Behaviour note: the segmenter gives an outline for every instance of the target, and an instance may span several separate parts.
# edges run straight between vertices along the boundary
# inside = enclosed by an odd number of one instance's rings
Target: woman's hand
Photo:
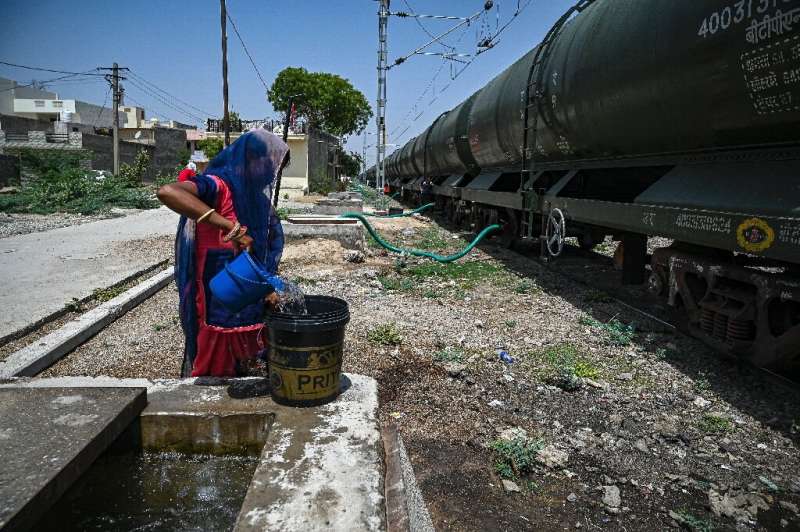
[[[235,238],[230,241],[233,246],[235,255],[238,255],[242,250],[249,251],[252,249],[253,238],[246,234],[242,234],[242,235]]]
[[[269,310],[275,310],[279,302],[279,297],[277,292],[272,292],[265,297],[265,302]]]

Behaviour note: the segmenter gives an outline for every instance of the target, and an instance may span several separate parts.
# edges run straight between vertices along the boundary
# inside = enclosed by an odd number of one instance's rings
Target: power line
[[[241,44],[252,66],[261,82],[266,92],[269,88],[258,68],[243,39],[240,34],[237,27],[230,14],[230,11],[226,11],[227,18],[231,24],[237,37]]]
[[[19,85],[0,90],[0,92],[5,92],[13,90],[20,88],[30,87],[38,83],[46,84],[54,82],[65,79],[74,77],[78,75],[85,75],[82,73],[74,73],[48,80],[40,81],[32,81],[31,83]]]
[[[193,105],[170,93],[144,78],[135,72],[129,70],[129,74],[141,83],[156,91],[161,93],[175,101],[208,117],[214,118],[216,115],[208,112]]]
[[[205,118],[200,117],[190,112],[183,108],[178,107],[169,102],[160,95],[154,92],[150,89],[140,84],[135,79],[129,79],[129,83],[144,93],[181,114],[194,120],[201,124],[205,122]]]
[[[102,105],[98,111],[98,112],[92,124],[92,127],[95,127],[102,113],[103,109],[104,109],[108,99],[108,97],[111,91],[110,85],[105,94],[104,100]]]
[[[78,75],[86,75],[103,76],[103,74],[97,73],[86,72],[82,73],[78,72],[66,71],[54,69],[34,67],[30,66],[17,64],[3,61],[0,61],[0,64],[23,69],[56,73]]]
[[[126,98],[128,99],[140,107],[144,108],[146,107],[145,105],[129,95],[130,94],[126,94]],[[160,113],[154,112],[156,111],[151,111],[153,115],[154,115],[161,118],[166,121],[170,120],[164,115]]]

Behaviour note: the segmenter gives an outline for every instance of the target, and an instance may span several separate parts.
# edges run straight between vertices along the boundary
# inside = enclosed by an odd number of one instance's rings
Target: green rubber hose
[[[370,235],[374,238],[376,242],[386,249],[395,253],[403,254],[407,254],[420,257],[426,257],[441,263],[448,263],[453,262],[463,257],[467,254],[488,234],[502,227],[497,224],[491,225],[483,229],[470,244],[461,251],[452,255],[444,256],[434,253],[422,250],[400,248],[387,242],[380,237],[363,214],[357,213],[346,213],[339,216],[343,218],[352,218],[360,220],[365,226]]]

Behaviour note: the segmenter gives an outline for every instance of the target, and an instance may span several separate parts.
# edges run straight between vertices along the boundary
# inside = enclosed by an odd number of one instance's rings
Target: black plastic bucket
[[[345,329],[349,319],[349,308],[346,301],[335,297],[306,295],[305,299],[308,315],[266,312],[265,327],[269,342],[268,356],[271,394],[274,401],[280,404],[295,406],[313,406],[328,403],[340,394],[342,357]]]

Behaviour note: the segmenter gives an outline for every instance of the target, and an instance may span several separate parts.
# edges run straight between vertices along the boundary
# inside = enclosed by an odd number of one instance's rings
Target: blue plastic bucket
[[[249,252],[242,252],[233,260],[225,265],[223,269],[212,278],[209,284],[212,294],[230,310],[235,313],[264,298],[271,289],[282,289],[282,283],[280,279],[267,273],[259,263],[253,258]]]

